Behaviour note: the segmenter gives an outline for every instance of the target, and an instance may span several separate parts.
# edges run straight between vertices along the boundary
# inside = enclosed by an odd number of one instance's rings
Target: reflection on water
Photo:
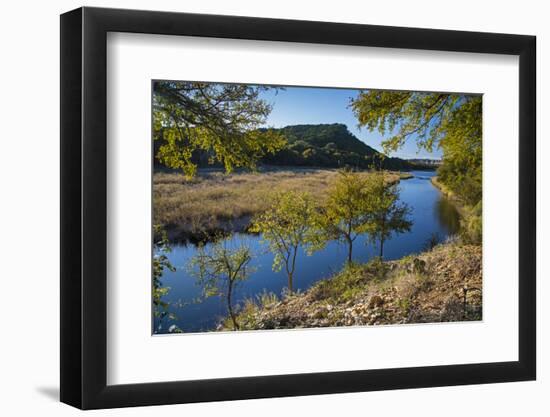
[[[441,225],[447,229],[450,235],[457,234],[459,230],[460,226],[460,221],[458,212],[455,206],[446,198],[442,195],[438,200],[436,204],[437,214],[437,218]]]
[[[423,251],[435,235],[443,240],[459,231],[459,217],[455,208],[431,183],[430,178],[436,174],[429,171],[413,171],[414,178],[400,181],[400,199],[412,208],[411,216],[414,223],[410,232],[394,236],[385,243],[384,252],[384,259],[397,259],[410,254]],[[164,299],[172,303],[170,310],[178,319],[163,324],[158,333],[166,332],[170,324],[175,324],[185,332],[193,332],[211,330],[215,328],[221,318],[227,315],[226,308],[222,300],[217,297],[212,297],[200,303],[194,301],[200,294],[200,289],[188,272],[187,263],[196,253],[196,247],[192,245],[175,245],[168,256],[172,264],[177,268],[176,272],[166,272],[162,279],[164,286],[170,287],[170,291]],[[272,272],[273,257],[259,236],[236,234],[231,238],[238,242],[245,240],[254,252],[255,256],[251,264],[255,271],[248,280],[240,284],[235,290],[234,299],[236,303],[255,297],[265,291],[280,295],[286,285],[287,280],[284,272]],[[322,250],[308,257],[302,250],[298,255],[294,283],[295,289],[303,291],[319,280],[330,276],[341,269],[346,260],[346,247],[336,242],[331,242]],[[359,236],[354,244],[354,261],[365,262],[378,254],[378,248],[372,245],[365,236]],[[156,321],[153,328],[158,329],[160,323]]]

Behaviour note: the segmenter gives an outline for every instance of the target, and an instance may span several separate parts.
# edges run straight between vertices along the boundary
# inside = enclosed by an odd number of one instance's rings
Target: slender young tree
[[[369,176],[366,188],[369,197],[368,200],[369,234],[371,242],[379,242],[379,256],[383,259],[384,243],[394,233],[403,233],[410,230],[412,223],[409,218],[410,208],[404,203],[399,202],[399,194],[397,184],[387,184],[382,173],[374,173]]]
[[[287,276],[289,293],[294,292],[294,277],[297,255],[300,247],[304,248],[308,254],[320,248],[324,245],[318,225],[318,216],[313,200],[309,194],[296,192],[280,192],[272,195],[270,207],[262,214],[253,219],[252,226],[248,229],[252,232],[261,233],[263,238],[269,245],[270,250],[274,253],[273,270],[279,272],[284,266]]]
[[[228,312],[233,325],[234,330],[239,330],[239,325],[233,303],[233,296],[235,288],[239,282],[245,281],[252,272],[252,268],[249,266],[252,256],[250,248],[243,243],[232,248],[228,240],[218,240],[207,249],[204,245],[199,247],[198,251],[194,258],[190,261],[191,274],[196,277],[198,284],[202,286],[204,297],[217,296],[224,297]]]
[[[370,224],[369,209],[369,197],[367,191],[367,175],[349,171],[339,171],[339,175],[336,181],[329,190],[326,204],[324,208],[323,224],[327,239],[335,239],[346,244],[348,248],[348,263],[352,263],[353,244],[358,236],[369,231]]]
[[[281,134],[272,129],[260,129],[265,123],[272,108],[259,94],[267,88],[240,84],[231,84],[165,81],[155,81],[153,85],[153,137],[159,143],[155,157],[169,168],[182,169],[186,176],[193,177],[198,169],[193,158],[199,150],[209,155],[209,163],[220,162],[229,173],[236,167],[243,167],[254,169],[258,160],[266,154],[272,154],[285,147],[286,141]]]

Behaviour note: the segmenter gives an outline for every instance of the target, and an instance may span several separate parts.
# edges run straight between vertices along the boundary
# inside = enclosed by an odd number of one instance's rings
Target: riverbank
[[[431,183],[444,194],[447,199],[453,204],[460,216],[461,220],[462,239],[470,243],[481,244],[482,240],[482,202],[480,201],[477,205],[473,206],[466,204],[451,190],[444,184],[438,180],[437,176],[431,177]]]
[[[438,180],[438,176],[433,176],[435,177],[430,178],[431,183],[450,201],[451,201],[461,216],[462,217],[466,216],[470,207],[466,206],[458,196],[444,184]]]
[[[282,300],[268,296],[246,303],[237,318],[241,330],[277,329],[366,325],[379,325],[482,320],[482,256],[481,247],[477,245],[463,245],[459,243],[446,243],[415,256],[408,256],[396,261],[374,261],[349,267],[328,279],[320,281],[304,293],[288,296]],[[232,325],[227,321],[218,326],[218,330],[232,330]]]
[[[268,195],[274,191],[294,191],[309,192],[318,204],[322,204],[326,196],[326,191],[338,174],[337,170],[306,168],[296,168],[253,173],[235,173],[228,175],[222,172],[209,171],[201,172],[193,179],[186,179],[183,174],[159,172],[153,174],[154,224],[163,224],[171,242],[184,242],[204,239],[216,233],[229,233],[246,232],[251,218],[267,209]],[[412,174],[405,172],[388,172],[387,176],[388,182],[396,182],[402,179],[412,178]],[[367,171],[363,175],[370,175]]]

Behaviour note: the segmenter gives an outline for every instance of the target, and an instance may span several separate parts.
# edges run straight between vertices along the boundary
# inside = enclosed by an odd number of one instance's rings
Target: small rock
[[[369,308],[376,308],[381,306],[384,304],[384,300],[379,295],[375,295],[371,297],[371,298],[368,305]]]

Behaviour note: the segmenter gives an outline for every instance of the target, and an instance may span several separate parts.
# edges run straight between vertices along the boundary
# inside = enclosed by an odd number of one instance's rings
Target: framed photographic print
[[[92,8],[81,8],[61,15],[61,401],[85,409],[533,380],[536,374],[535,259],[535,37],[528,36],[242,17]]]

